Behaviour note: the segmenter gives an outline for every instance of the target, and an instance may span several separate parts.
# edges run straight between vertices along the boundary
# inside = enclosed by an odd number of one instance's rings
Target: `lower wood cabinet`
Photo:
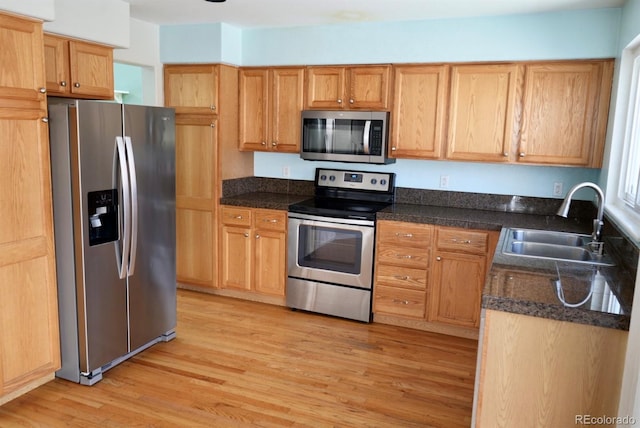
[[[612,329],[491,310],[486,310],[479,348],[472,426],[477,428],[540,427],[567,427],[590,424],[578,421],[579,417],[595,418],[604,416],[618,417],[618,407],[628,335],[627,331]],[[597,422],[597,426],[613,426]]]
[[[481,296],[487,270],[497,243],[498,232],[472,230],[383,220],[377,223],[377,242],[373,308],[375,321],[400,325],[468,337],[477,337],[480,318]]]
[[[220,284],[223,289],[239,290],[284,298],[286,279],[286,243],[287,211],[222,206],[220,220],[221,254],[221,277]]]

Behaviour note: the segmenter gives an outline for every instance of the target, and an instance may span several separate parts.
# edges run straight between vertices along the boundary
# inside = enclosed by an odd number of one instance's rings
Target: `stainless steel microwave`
[[[317,111],[309,110],[302,112],[302,127],[301,158],[306,160],[351,162],[377,164],[395,163],[395,159],[387,158],[389,112],[355,111]]]

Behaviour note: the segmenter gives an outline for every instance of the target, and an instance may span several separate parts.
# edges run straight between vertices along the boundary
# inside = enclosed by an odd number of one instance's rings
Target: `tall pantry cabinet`
[[[49,149],[46,103],[46,91],[42,23],[36,20],[0,13],[0,62],[4,71],[0,74],[0,331],[0,404],[5,402],[53,378],[55,371],[60,367],[58,323]]]
[[[165,105],[176,109],[176,210],[177,279],[180,284],[208,289],[217,288],[218,233],[217,222],[223,179],[240,177],[252,175],[253,162],[252,153],[240,153],[237,148],[238,134],[238,71],[236,67],[220,64],[175,64],[164,66],[164,81]]]

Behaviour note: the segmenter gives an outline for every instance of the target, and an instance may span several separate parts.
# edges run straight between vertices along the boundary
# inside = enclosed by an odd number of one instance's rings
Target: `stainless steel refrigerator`
[[[106,370],[160,341],[168,341],[175,337],[176,314],[175,221],[175,117],[173,109],[128,105],[88,100],[49,99],[49,126],[50,136],[62,367],[55,373],[58,377],[88,385],[98,382]]]

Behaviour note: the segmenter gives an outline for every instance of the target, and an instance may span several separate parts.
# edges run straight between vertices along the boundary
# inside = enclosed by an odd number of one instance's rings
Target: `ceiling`
[[[222,22],[242,28],[284,27],[322,25],[341,23],[420,20],[552,12],[566,10],[621,7],[627,0],[228,0],[223,3],[210,3],[203,0],[123,0],[130,4],[130,17],[159,24],[213,23]]]

